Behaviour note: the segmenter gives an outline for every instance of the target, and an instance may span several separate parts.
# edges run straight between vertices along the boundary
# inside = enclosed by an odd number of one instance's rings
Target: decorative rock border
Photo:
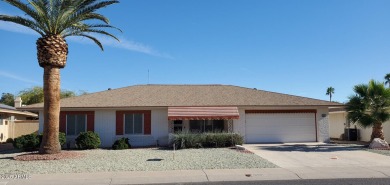
[[[27,161],[46,160],[57,160],[75,158],[82,157],[84,154],[78,152],[70,151],[62,151],[61,153],[55,154],[40,154],[36,152],[33,152],[20,155],[14,157],[15,160],[22,161]]]

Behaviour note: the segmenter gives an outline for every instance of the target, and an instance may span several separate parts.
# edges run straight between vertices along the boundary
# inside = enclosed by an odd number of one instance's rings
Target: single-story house
[[[8,138],[12,138],[12,139],[26,134],[30,134],[38,131],[39,126],[39,122],[37,121],[38,115],[34,113],[25,111],[19,111],[15,108],[21,106],[21,101],[20,97],[16,99],[15,100],[15,107],[9,106],[4,104],[0,104],[0,142],[5,142]]]
[[[244,138],[246,143],[298,142],[329,142],[328,108],[342,106],[342,104],[309,98],[278,93],[229,85],[136,85],[123,88],[109,90],[61,100],[60,131],[66,133],[68,139],[72,140],[82,131],[93,131],[99,134],[102,142],[102,147],[110,147],[117,138],[128,137],[133,146],[162,145],[167,145],[169,133],[179,131],[202,132],[222,131],[240,133]],[[22,107],[22,110],[39,111],[40,133],[43,129],[43,103]]]
[[[329,123],[330,137],[332,138],[341,139],[345,139],[348,137],[346,136],[342,137],[343,134],[349,134],[344,130],[347,129],[352,128],[352,129],[356,128],[357,130],[357,140],[361,141],[365,141],[369,142],[371,140],[372,128],[373,127],[363,128],[356,124],[352,123],[350,123],[347,119],[347,113],[344,108],[332,108],[331,106],[329,113]],[[386,138],[390,138],[390,120],[384,123],[383,124],[383,130],[386,140]]]

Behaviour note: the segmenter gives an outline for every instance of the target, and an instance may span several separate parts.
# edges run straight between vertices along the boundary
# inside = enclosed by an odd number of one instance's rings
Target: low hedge
[[[177,133],[173,134],[170,140],[170,145],[176,144],[175,145],[176,149],[193,148],[212,148],[229,147],[234,146],[238,144],[241,145],[243,142],[243,137],[240,135],[236,133],[191,133],[183,132],[181,133]]]
[[[34,133],[33,134],[23,135],[19,137],[14,139],[13,146],[18,149],[21,149],[25,151],[32,151],[38,149],[40,145],[40,140],[38,135]]]
[[[15,148],[22,149],[25,151],[32,151],[36,150],[40,147],[42,140],[43,135],[41,134],[31,133],[33,134],[23,135],[13,140],[13,145]],[[65,133],[60,132],[59,135],[59,141],[61,146],[65,144],[66,142],[66,138]]]
[[[89,132],[81,132],[77,138],[75,140],[76,142],[76,146],[80,149],[94,149],[98,148],[101,144],[101,141],[99,135],[91,131],[87,131]]]
[[[15,141],[11,138],[8,138],[6,141],[6,143],[13,143]]]
[[[127,149],[131,148],[131,146],[129,142],[129,139],[127,138],[123,138],[116,140],[112,146],[112,149],[115,150],[120,150]]]

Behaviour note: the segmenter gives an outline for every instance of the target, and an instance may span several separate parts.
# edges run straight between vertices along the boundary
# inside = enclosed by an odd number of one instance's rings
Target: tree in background
[[[24,105],[29,105],[37,103],[41,103],[44,102],[44,91],[43,87],[36,86],[31,88],[25,89],[19,92],[18,96],[20,96]],[[60,97],[61,99],[66,98],[77,96],[78,94],[72,91],[66,90],[62,90],[60,93]],[[85,93],[84,91],[83,93]]]
[[[30,0],[26,1],[16,0],[2,0],[6,3],[22,11],[25,16],[18,16],[0,15],[0,21],[5,21],[15,23],[26,27],[37,32],[40,36],[36,43],[37,47],[38,65],[44,69],[43,80],[44,78],[44,107],[43,112],[44,116],[43,137],[39,153],[44,154],[53,154],[61,152],[61,147],[59,141],[59,134],[60,96],[60,69],[65,67],[67,61],[68,51],[68,45],[65,38],[71,36],[80,36],[91,40],[99,46],[103,50],[101,42],[91,33],[105,35],[113,38],[119,41],[115,36],[105,31],[106,28],[116,28],[109,25],[109,20],[101,14],[95,12],[107,6],[120,2],[117,0],[108,0],[104,1],[98,0]],[[95,23],[91,21],[101,21],[102,23]]]
[[[13,108],[14,104],[14,95],[10,93],[2,93],[1,100],[0,98],[0,103],[10,106],[12,106]]]
[[[347,117],[349,121],[357,124],[364,128],[372,127],[372,131],[371,140],[375,138],[379,138],[384,139],[383,127],[382,124],[390,119],[390,115],[389,111],[390,105],[390,88],[385,88],[383,83],[372,80],[367,84],[369,85],[364,84],[356,85],[354,88],[355,95],[349,97],[349,101],[346,105],[346,109],[348,113]]]
[[[19,92],[18,96],[20,96],[24,105],[29,105],[37,103],[41,103],[44,101],[44,97],[43,88],[38,86],[36,86],[31,88],[25,89]]]
[[[389,89],[390,87],[390,73],[389,73],[387,74],[386,74],[384,78],[385,80],[385,86],[386,84],[389,85]]]
[[[328,87],[326,92],[327,93],[325,94],[330,96],[330,103],[332,100],[332,95],[334,94],[334,90],[336,90],[332,87]]]

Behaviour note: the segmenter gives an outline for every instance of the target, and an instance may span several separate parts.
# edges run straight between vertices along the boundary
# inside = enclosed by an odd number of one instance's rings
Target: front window
[[[193,132],[197,133],[208,132],[220,132],[224,131],[224,120],[190,120],[190,131]]]
[[[67,133],[65,134],[72,136],[78,135],[82,132],[86,132],[86,127],[87,119],[85,114],[73,114],[71,115],[67,115],[66,118],[66,129]]]
[[[131,114],[125,114],[124,117],[124,130],[125,134],[143,134],[144,120],[144,114],[137,113],[133,113]]]

